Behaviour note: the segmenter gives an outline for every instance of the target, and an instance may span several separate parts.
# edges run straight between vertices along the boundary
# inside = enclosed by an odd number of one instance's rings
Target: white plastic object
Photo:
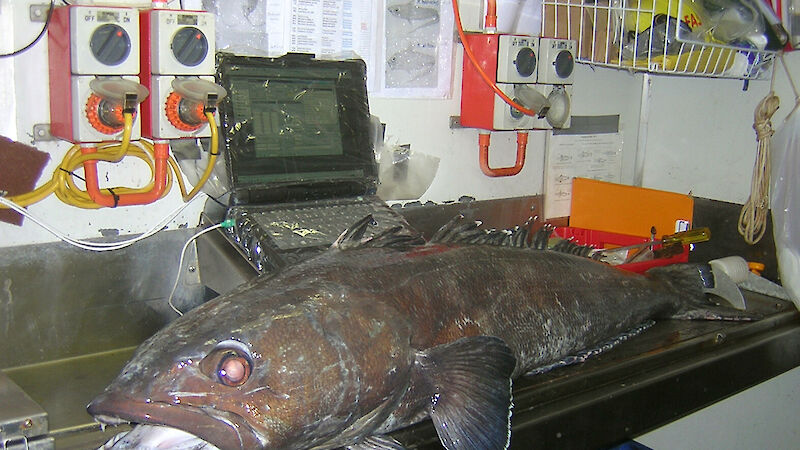
[[[548,123],[554,128],[568,128],[571,115],[571,97],[565,86],[555,85],[547,98],[550,107],[545,116]]]
[[[792,298],[796,306],[800,309],[800,222],[796,219],[800,206],[800,179],[797,175],[800,171],[800,112],[800,98],[798,98],[794,108],[772,137],[771,158],[771,178],[770,201],[773,223],[773,233],[776,249],[780,276],[783,286]]]
[[[534,87],[547,98],[550,108],[544,117],[535,119],[534,126],[535,129],[569,128],[571,124],[571,102],[573,90],[573,85],[554,85],[538,84]]]
[[[731,256],[709,261],[709,265],[716,271],[722,271],[728,275],[734,282],[739,283],[746,281],[748,279],[749,269],[747,262],[742,257],[736,256]]]
[[[92,91],[103,98],[123,102],[129,94],[136,95],[136,104],[141,103],[149,94],[148,88],[135,81],[118,77],[98,77],[93,79],[89,82],[89,86]]]
[[[204,103],[206,102],[210,94],[217,96],[216,104],[226,96],[227,92],[223,87],[204,79],[193,77],[176,77],[171,83],[174,90],[185,98]]]
[[[514,96],[522,105],[534,111],[539,112],[546,107],[550,107],[550,104],[547,97],[546,97],[534,87],[532,86],[521,84],[514,85]]]

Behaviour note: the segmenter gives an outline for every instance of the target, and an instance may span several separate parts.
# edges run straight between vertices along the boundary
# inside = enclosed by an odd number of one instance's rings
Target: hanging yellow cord
[[[200,191],[209,178],[213,170],[219,151],[219,143],[218,132],[213,113],[209,111],[204,112],[210,128],[211,135],[210,154],[206,169],[197,183],[189,194],[185,194],[185,190],[182,189],[183,197],[183,201],[189,201]]]

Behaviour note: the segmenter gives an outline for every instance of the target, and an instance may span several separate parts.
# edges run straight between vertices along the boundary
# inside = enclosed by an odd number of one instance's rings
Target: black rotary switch
[[[206,57],[208,52],[208,42],[206,37],[203,32],[194,27],[184,27],[177,31],[173,38],[171,47],[174,57],[182,64],[188,66],[196,66],[202,62]]]
[[[533,74],[536,69],[536,56],[532,48],[526,47],[518,51],[516,58],[514,63],[519,74],[524,77],[527,77]]]
[[[565,78],[569,77],[572,73],[574,68],[574,60],[573,56],[571,52],[566,50],[562,50],[556,57],[554,62],[555,70],[556,74],[561,78]]]
[[[113,24],[104,24],[97,28],[92,34],[90,40],[90,48],[95,58],[102,63],[106,65],[113,66],[120,64],[129,56],[131,49],[131,42],[128,33],[120,26]]]

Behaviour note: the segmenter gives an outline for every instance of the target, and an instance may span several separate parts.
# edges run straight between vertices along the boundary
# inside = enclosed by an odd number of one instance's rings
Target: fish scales
[[[182,316],[142,344],[118,378],[89,407],[90,412],[106,423],[125,421],[169,426],[186,431],[220,448],[330,448],[382,439],[381,435],[431,416],[446,448],[505,447],[510,431],[502,429],[510,416],[510,378],[601,343],[654,317],[668,317],[686,308],[686,298],[703,298],[702,288],[685,282],[678,290],[668,277],[646,277],[621,271],[587,259],[556,252],[484,245],[427,244],[404,249],[366,246],[348,249],[335,249],[269,277],[261,277]],[[470,411],[467,415],[453,414],[454,404]],[[484,403],[493,411],[482,412]]]
[[[320,270],[314,276],[352,287],[349,299],[361,297],[373,302],[383,302],[394,310],[392,322],[404,321],[412,329],[411,346],[417,349],[429,348],[467,336],[488,335],[501,337],[518,355],[516,374],[561,355],[563,351],[580,350],[661,314],[677,303],[676,292],[649,279],[589,262],[584,259],[561,253],[528,251],[505,247],[475,246],[434,246],[424,247],[400,254],[382,249],[367,249],[334,255],[316,261]],[[586,329],[571,337],[565,348],[551,352],[533,351],[540,348],[548,330]],[[541,354],[541,358],[532,360],[519,358],[522,353]],[[455,322],[456,317],[469,321],[469,326],[462,329]],[[579,271],[585,275],[583,280],[576,278]],[[305,270],[299,267],[296,272],[301,275]]]

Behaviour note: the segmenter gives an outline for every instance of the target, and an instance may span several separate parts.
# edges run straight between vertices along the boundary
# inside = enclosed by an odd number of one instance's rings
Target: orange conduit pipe
[[[110,188],[108,194],[102,193],[98,183],[97,160],[87,160],[83,164],[85,174],[87,193],[94,202],[102,206],[111,207],[149,204],[159,199],[164,195],[167,182],[167,176],[169,153],[169,146],[167,142],[156,141],[154,145],[154,171],[153,186],[149,191],[141,193],[115,194]],[[80,150],[84,154],[97,152],[96,147],[85,147]]]
[[[526,115],[537,116],[537,112],[527,108],[516,102],[506,95],[486,73],[481,67],[468,43],[461,21],[459,9],[457,0],[452,0],[456,27],[463,46],[465,55],[473,65],[480,76],[489,87],[508,104]]]
[[[496,0],[487,0],[487,13],[485,19],[485,28],[491,33],[496,32],[497,22],[496,4]]]
[[[479,133],[479,161],[482,172],[486,175],[492,177],[516,176],[522,170],[525,161],[528,138],[528,132],[520,132],[517,132],[517,149],[515,165],[511,167],[497,168],[493,168],[489,167],[489,157],[490,133]]]

